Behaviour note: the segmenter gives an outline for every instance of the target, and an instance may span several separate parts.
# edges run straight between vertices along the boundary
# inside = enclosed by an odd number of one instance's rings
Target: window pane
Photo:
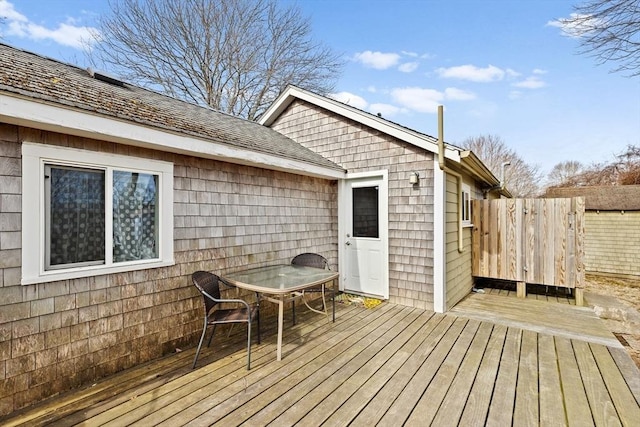
[[[157,210],[158,198],[158,175],[120,171],[114,171],[113,176],[113,262],[120,262],[158,258],[158,214]]]
[[[359,237],[379,238],[378,199],[378,187],[352,188],[353,208],[353,237]]]
[[[46,269],[53,269],[74,264],[84,265],[99,264],[104,264],[105,228],[105,171],[64,167],[46,165],[47,185],[46,222],[47,250]]]

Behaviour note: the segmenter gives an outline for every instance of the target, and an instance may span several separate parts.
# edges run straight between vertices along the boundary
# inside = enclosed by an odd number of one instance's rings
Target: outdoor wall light
[[[409,182],[411,185],[415,185],[419,183],[419,174],[416,172],[412,172],[409,177]]]

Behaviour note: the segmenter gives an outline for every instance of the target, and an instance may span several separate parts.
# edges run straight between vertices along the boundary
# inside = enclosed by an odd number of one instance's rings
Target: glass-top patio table
[[[223,280],[237,287],[264,294],[264,299],[278,304],[278,326],[277,349],[277,360],[281,361],[282,351],[283,311],[284,303],[302,297],[302,292],[307,288],[315,287],[328,282],[333,281],[339,277],[339,273],[334,271],[304,266],[287,264],[255,268],[222,275]],[[333,319],[335,322],[335,301],[333,307]]]

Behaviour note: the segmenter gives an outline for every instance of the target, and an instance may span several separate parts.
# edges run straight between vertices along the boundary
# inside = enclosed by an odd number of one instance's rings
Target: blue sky
[[[527,162],[540,167],[545,173],[562,160],[576,160],[587,164],[612,160],[630,144],[640,145],[640,80],[610,72],[612,65],[596,65],[592,57],[577,54],[578,40],[565,35],[557,20],[569,17],[577,0],[439,0],[435,1],[329,0],[282,0],[284,4],[296,3],[311,20],[314,38],[325,43],[345,57],[346,67],[333,95],[338,99],[406,126],[437,136],[437,104],[445,105],[445,140],[458,145],[467,138],[487,134],[497,135]],[[109,10],[107,1],[51,0],[0,0],[0,16],[8,17],[0,30],[2,42],[82,66],[85,62],[79,41],[95,26],[97,17]]]

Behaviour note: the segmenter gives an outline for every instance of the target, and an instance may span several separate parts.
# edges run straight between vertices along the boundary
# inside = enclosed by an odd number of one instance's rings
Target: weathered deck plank
[[[539,368],[539,395],[540,425],[566,426],[564,406],[558,396],[562,396],[562,388],[558,368],[558,363],[555,346],[555,342],[552,336],[546,335],[538,335],[538,342]]]
[[[637,403],[630,389],[627,385],[619,370],[607,349],[601,346],[589,345],[600,371],[604,382],[616,409],[621,422],[624,425],[630,426],[640,422],[640,407],[634,407]]]
[[[456,339],[450,340],[453,344],[449,353],[437,371],[433,379],[427,387],[422,393],[418,393],[420,398],[412,409],[406,413],[407,418],[406,425],[422,426],[431,424],[438,409],[445,397],[460,366],[480,325],[479,322],[471,320],[465,326],[463,330]],[[416,385],[421,386],[420,377],[417,377]]]
[[[487,323],[482,323],[479,328],[461,364],[450,388],[446,396],[437,412],[432,424],[438,426],[449,424],[458,424],[467,403],[465,396],[469,396],[472,387],[475,380],[484,354],[489,343],[489,339],[494,325]]]
[[[518,373],[516,388],[516,395],[513,424],[520,426],[537,426],[539,418],[539,409],[538,405],[539,397],[538,378],[539,380],[538,369],[537,334],[531,331],[525,330],[522,334],[522,340]]]
[[[304,417],[303,425],[319,425],[331,416],[335,417],[333,421],[340,419],[346,424],[351,420],[353,413],[358,414],[358,404],[369,402],[370,398],[353,399],[361,391],[373,391],[371,387],[362,387],[363,384],[370,384],[371,379],[383,377],[385,373],[394,372],[398,365],[391,360],[400,353],[407,352],[410,347],[416,346],[423,336],[429,332],[437,322],[437,318],[442,316],[427,315],[423,313],[414,319],[410,325],[396,335],[384,348],[378,349],[363,366],[355,359],[347,363],[344,368],[337,372],[335,377],[330,377],[308,394],[303,396],[295,405],[282,412],[274,421],[273,425],[291,425],[299,421]],[[380,371],[384,366],[384,372]]]
[[[487,418],[486,425],[499,427],[500,426],[511,425],[516,394],[516,387],[518,368],[518,361],[520,357],[520,353],[522,334],[521,330],[510,328],[507,333],[502,354],[500,359],[500,363]]]
[[[393,402],[377,425],[382,426],[389,426],[403,424],[423,394],[426,385],[430,384],[442,365],[453,346],[469,321],[465,319],[456,319],[453,324],[439,341],[435,348],[424,361]]]
[[[588,344],[585,342],[574,341],[573,345],[576,358],[593,418],[596,426],[610,426],[621,425],[615,408],[599,371]]]
[[[556,338],[556,351],[558,355],[558,364],[561,381],[563,385],[563,390],[572,390],[564,396],[564,403],[567,419],[569,426],[593,426],[594,422],[589,408],[589,404],[575,356],[572,344],[570,340],[562,338]]]
[[[365,318],[349,323],[344,330],[337,329],[331,334],[325,333],[331,328],[331,324],[325,323],[325,327],[318,331],[317,335],[306,339],[317,338],[318,342],[310,351],[302,351],[300,347],[292,351],[290,342],[284,345],[283,352],[287,357],[280,363],[270,363],[262,369],[240,370],[231,376],[223,376],[206,387],[191,387],[170,404],[161,406],[161,410],[139,419],[140,425],[163,425],[171,426],[193,420],[208,411],[211,418],[209,424],[227,413],[225,409],[233,405],[241,405],[243,401],[248,401],[253,397],[258,395],[265,389],[307,365],[309,361],[345,341],[345,337],[361,334],[364,325],[372,323],[379,325],[384,323],[388,317],[392,317],[397,314],[383,306],[378,313],[370,312]],[[271,361],[273,358],[272,347],[267,350]]]
[[[380,426],[413,425],[634,425],[640,417],[640,373],[624,350],[570,337],[536,331],[536,317],[543,316],[538,301],[532,300],[536,308],[521,311],[521,327],[505,323],[431,312],[388,304],[372,309],[339,306],[336,323],[328,322],[326,317],[301,310],[298,325],[285,329],[285,356],[281,362],[275,362],[275,319],[265,319],[262,344],[252,346],[252,371],[245,369],[244,333],[240,328],[213,349],[205,349],[198,369],[190,370],[194,352],[192,348],[99,382],[94,387],[76,391],[0,421],[2,425],[56,426],[201,425],[323,425]],[[557,303],[545,303],[549,312],[557,311]],[[497,314],[501,311],[502,300],[496,307]]]
[[[348,410],[342,408],[351,408],[358,412],[351,425],[369,427],[378,423],[420,367],[433,351],[442,338],[452,326],[455,320],[453,316],[440,316],[435,318],[439,323],[431,322],[431,330],[424,330],[425,336],[417,335],[417,348],[406,347],[404,354],[399,354],[393,360],[393,368],[397,363],[402,365],[396,370],[382,370],[375,376],[367,381],[363,387],[347,401],[338,411]]]
[[[496,382],[500,359],[503,349],[507,332],[507,328],[502,325],[494,325],[489,342],[482,357],[482,361],[477,374],[472,388],[467,398],[462,416],[459,423],[460,426],[467,426],[471,427],[485,424],[491,400],[493,387]]]

